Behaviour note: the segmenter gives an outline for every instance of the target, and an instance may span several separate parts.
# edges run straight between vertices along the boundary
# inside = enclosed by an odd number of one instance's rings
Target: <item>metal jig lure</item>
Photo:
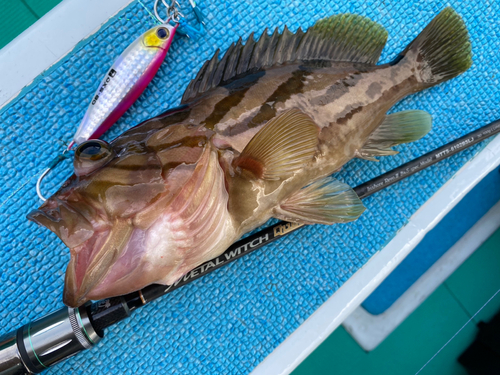
[[[158,11],[160,0],[156,0],[154,4],[154,13],[160,25],[152,27],[139,37],[118,57],[102,79],[72,140],[63,153],[54,158],[38,179],[36,189],[39,199],[46,200],[41,192],[41,184],[46,175],[62,161],[70,156],[69,150],[76,144],[80,144],[85,141],[98,138],[108,130],[127,110],[140,96],[154,77],[165,58],[181,20],[184,16],[179,11],[180,4],[175,0],[168,4],[165,0],[160,1],[166,7],[167,18],[163,20]],[[195,35],[201,32],[183,23],[183,35]],[[195,3],[189,0],[200,26],[203,21],[201,13],[196,7]]]

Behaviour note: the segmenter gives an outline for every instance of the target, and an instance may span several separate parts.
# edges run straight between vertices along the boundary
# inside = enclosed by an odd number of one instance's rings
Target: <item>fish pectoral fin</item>
[[[304,166],[307,162],[311,161],[318,149],[318,140],[319,128],[309,116],[297,109],[292,109],[267,122],[249,142],[240,155],[234,160],[233,165],[235,169],[239,168],[250,172],[256,178],[274,180],[287,177]]]
[[[360,158],[373,161],[378,161],[373,157],[378,156],[385,156],[399,153],[391,148],[400,144],[413,142],[423,137],[430,131],[432,124],[432,119],[430,114],[424,111],[418,110],[410,110],[387,115],[381,124],[371,135],[363,147],[357,151],[356,156]]]
[[[283,220],[307,224],[325,224],[330,225],[336,223],[344,223],[356,220],[364,212],[365,208],[358,196],[351,187],[331,177],[327,177],[317,181],[310,185],[302,189],[280,204],[274,211],[273,216]]]

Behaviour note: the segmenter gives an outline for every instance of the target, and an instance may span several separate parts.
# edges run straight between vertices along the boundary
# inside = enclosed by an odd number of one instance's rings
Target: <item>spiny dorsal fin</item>
[[[351,187],[331,177],[326,177],[302,189],[297,192],[274,209],[273,216],[283,220],[307,224],[325,224],[344,223],[356,220],[363,212],[365,208],[358,196]]]
[[[216,51],[212,59],[206,62],[188,86],[183,96],[181,103],[185,104],[199,95],[238,76],[274,65],[298,61],[325,61],[352,62],[370,64],[376,64],[387,39],[387,32],[383,27],[362,16],[349,14],[342,14],[320,20],[305,33],[299,28],[296,33],[292,33],[286,27],[281,35],[276,28],[272,35],[268,35],[267,28],[262,34],[258,41],[254,41],[253,32],[244,45],[240,39],[229,47],[222,60],[218,60],[219,49]]]
[[[432,126],[432,118],[430,114],[421,110],[409,110],[387,115],[379,127],[372,133],[364,146],[357,153],[358,157],[366,160],[379,161],[373,157],[380,156],[393,155],[399,153],[391,148],[400,144],[413,142],[425,136],[430,130]]]
[[[310,117],[297,109],[291,109],[268,122],[250,141],[237,159],[233,162],[233,166],[251,172],[254,177],[269,180],[274,180],[287,177],[311,160],[317,150],[319,128]]]

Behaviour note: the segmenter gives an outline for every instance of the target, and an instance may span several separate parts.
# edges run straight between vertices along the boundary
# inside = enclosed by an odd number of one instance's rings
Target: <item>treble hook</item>
[[[42,195],[41,190],[41,184],[46,175],[53,169],[62,161],[70,157],[69,155],[70,154],[66,155],[70,150],[74,143],[73,141],[62,153],[56,157],[50,162],[48,166],[40,176],[37,181],[36,186],[36,191],[38,196],[41,200],[45,202],[46,198]]]
[[[171,21],[175,23],[179,23],[184,16],[179,10],[181,6],[177,0],[173,0],[169,3],[165,0],[161,0],[162,3],[166,8],[167,14],[167,19],[165,20],[159,15],[158,10],[158,5],[160,0],[155,0],[154,6],[154,10],[155,16],[159,22],[164,23]],[[196,19],[201,26],[205,25],[204,19],[203,15],[196,5],[195,0],[188,0],[195,14]],[[201,34],[204,32],[196,30],[196,34]]]
[[[171,17],[173,21],[179,24],[177,31],[179,34],[188,37],[188,38],[193,37],[196,39],[200,36],[205,34],[205,30],[204,26],[205,24],[203,15],[196,5],[195,0],[188,0],[191,6],[198,24],[198,26],[190,25],[186,20],[183,14],[178,11],[177,7],[180,7],[179,3],[175,0],[172,1],[171,5],[167,5],[167,0],[161,0],[167,9],[167,14]]]
[[[167,0],[162,0],[162,2],[165,6],[167,9],[167,15],[172,22],[178,23],[181,17],[185,17],[184,16],[183,14],[179,12],[180,5],[177,0],[172,0],[171,4],[169,6],[166,1]]]
[[[158,20],[160,22],[163,24],[167,23],[170,21],[175,22],[173,23],[178,23],[181,17],[185,16],[181,13],[180,13],[178,9],[180,5],[176,0],[172,0],[171,4],[169,5],[165,0],[161,0],[162,3],[166,8],[167,10],[167,19],[165,20],[159,15],[158,10],[158,5],[160,1],[160,0],[155,0],[154,6],[154,10],[155,16]]]

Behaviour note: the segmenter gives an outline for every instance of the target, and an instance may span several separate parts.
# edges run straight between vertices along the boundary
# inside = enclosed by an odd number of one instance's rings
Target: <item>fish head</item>
[[[181,242],[176,234],[189,233],[196,228],[185,228],[181,212],[202,214],[206,211],[193,209],[183,203],[211,194],[192,194],[193,189],[201,189],[216,185],[205,179],[208,160],[212,160],[216,154],[207,143],[213,132],[183,124],[175,123],[160,129],[156,128],[157,122],[151,121],[151,129],[138,128],[122,135],[110,144],[100,140],[90,140],[82,143],[75,149],[74,164],[74,174],[40,207],[29,214],[28,218],[52,231],[69,247],[71,258],[67,268],[63,298],[65,304],[72,307],[80,306],[88,300],[96,300],[129,293],[154,283],[168,283],[179,274],[182,257],[174,244]],[[189,226],[201,222],[194,221]]]
[[[147,31],[142,35],[142,41],[143,45],[147,48],[157,48],[167,50],[172,42],[175,31],[176,26],[172,26],[169,24],[165,24],[153,27]]]
[[[76,150],[74,161],[74,173],[53,196],[48,199],[39,209],[33,211],[28,215],[29,219],[46,227],[57,235],[70,249],[71,259],[67,268],[63,301],[69,306],[76,307],[91,299],[123,294],[136,290],[154,281],[154,274],[149,279],[143,274],[128,280],[125,288],[109,291],[114,285],[102,287],[110,273],[122,275],[134,269],[134,264],[117,262],[134,237],[134,230],[140,232],[146,226],[144,217],[155,217],[155,212],[147,214],[143,211],[150,206],[166,193],[167,188],[162,175],[162,166],[154,153],[130,149],[123,152],[100,140],[91,140],[81,144]],[[97,287],[101,289],[98,294],[94,293]],[[136,281],[141,278],[139,286]]]

